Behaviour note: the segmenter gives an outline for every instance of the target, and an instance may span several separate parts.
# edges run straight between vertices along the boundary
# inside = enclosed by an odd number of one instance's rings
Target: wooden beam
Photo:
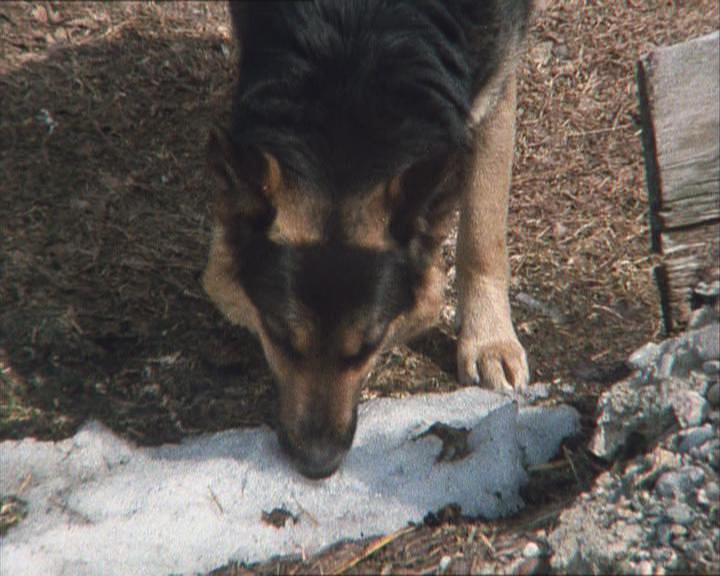
[[[660,48],[641,58],[638,64],[638,83],[649,206],[652,250],[662,255],[662,261],[655,273],[660,292],[663,320],[667,332],[685,326],[691,313],[692,291],[699,281],[711,282],[720,278],[720,147],[720,33],[715,33],[670,47]]]

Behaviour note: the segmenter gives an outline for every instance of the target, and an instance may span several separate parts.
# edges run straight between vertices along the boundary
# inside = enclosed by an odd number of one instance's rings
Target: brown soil
[[[221,3],[4,3],[0,5],[0,437],[56,439],[71,435],[88,418],[98,418],[121,435],[147,445],[175,440],[187,435],[272,421],[273,390],[260,348],[248,334],[227,324],[209,303],[198,285],[208,246],[212,182],[205,168],[204,144],[210,124],[227,120],[234,67],[226,7]],[[557,0],[537,17],[520,73],[518,140],[510,223],[515,321],[531,360],[535,381],[549,382],[559,398],[562,383],[576,385],[570,400],[581,410],[589,430],[598,393],[621,374],[628,353],[658,333],[656,293],[651,283],[646,199],[634,75],[635,59],[654,46],[681,41],[718,28],[718,5],[714,0],[587,3]],[[598,468],[577,442],[553,466],[535,472],[527,495],[531,508],[519,519],[494,524],[454,516],[386,539],[382,548],[366,556],[368,542],[345,544],[311,560],[274,563],[254,568],[261,571],[435,571],[443,555],[451,557],[450,571],[487,571],[506,565],[528,534],[537,536],[554,518],[567,498],[588,485]],[[390,351],[376,371],[365,397],[455,389],[453,334],[446,314],[440,327],[415,344]],[[245,567],[225,567],[220,574],[244,573]],[[528,295],[546,307],[528,305]]]

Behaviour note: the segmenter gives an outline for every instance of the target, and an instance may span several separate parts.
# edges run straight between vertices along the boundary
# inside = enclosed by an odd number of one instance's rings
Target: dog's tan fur
[[[494,110],[479,121],[475,128],[475,151],[467,185],[462,197],[456,259],[459,302],[457,315],[459,326],[458,351],[458,376],[462,384],[481,383],[498,390],[510,390],[524,387],[529,379],[525,353],[516,336],[511,319],[508,293],[509,269],[506,241],[507,211],[515,132],[516,82],[513,72],[506,77],[503,93]]]
[[[208,262],[202,278],[203,288],[210,298],[231,323],[244,327],[256,334],[258,333],[259,318],[257,311],[238,282],[235,281],[235,264],[232,257],[232,252],[225,239],[225,229],[220,222],[216,222],[213,228]]]

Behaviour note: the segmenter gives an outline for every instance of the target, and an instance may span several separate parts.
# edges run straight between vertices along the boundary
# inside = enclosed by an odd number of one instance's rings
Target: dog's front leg
[[[496,106],[475,128],[475,147],[461,204],[456,263],[459,295],[458,321],[459,331],[457,356],[459,381],[463,384],[481,384],[499,391],[510,391],[524,388],[528,380],[528,370],[525,352],[516,335],[511,320],[508,290],[509,278],[509,264],[506,244],[508,199],[514,143],[515,121],[516,82],[513,74],[507,79],[503,94]]]

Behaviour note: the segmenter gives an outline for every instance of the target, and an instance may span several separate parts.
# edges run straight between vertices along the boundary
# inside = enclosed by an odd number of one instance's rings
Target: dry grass
[[[204,141],[210,123],[227,116],[233,71],[226,9],[222,3],[5,3],[0,4],[0,171],[3,175],[0,201],[0,438],[32,436],[55,439],[72,433],[88,417],[99,418],[120,434],[149,444],[192,434],[272,420],[272,389],[258,345],[244,333],[226,326],[204,297],[198,282],[209,237],[208,200],[213,190],[204,168]],[[715,0],[618,2],[551,1],[532,29],[528,53],[521,63],[517,147],[510,217],[514,313],[520,337],[528,349],[536,380],[554,383],[558,398],[563,383],[575,385],[570,400],[580,408],[589,432],[597,394],[622,371],[622,362],[635,347],[656,335],[659,326],[655,291],[651,283],[647,211],[634,79],[635,59],[654,46],[677,42],[718,28],[718,6]],[[526,496],[531,509],[511,522],[488,523],[456,516],[397,535],[375,551],[369,542],[342,544],[317,557],[254,567],[260,571],[427,572],[446,565],[449,571],[482,572],[505,569],[528,539],[541,538],[569,496],[588,487],[598,467],[577,441],[552,466],[534,471]],[[455,388],[450,313],[439,330],[408,348],[398,348],[386,356],[365,396],[395,395]],[[218,574],[245,574],[248,568],[229,566]]]

